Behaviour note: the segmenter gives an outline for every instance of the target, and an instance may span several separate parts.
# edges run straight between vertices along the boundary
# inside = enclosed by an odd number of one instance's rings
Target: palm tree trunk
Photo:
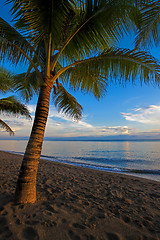
[[[49,79],[45,79],[45,84],[41,87],[38,100],[35,116],[34,122],[31,133],[30,138],[28,142],[21,167],[18,179],[16,188],[15,197],[16,203],[34,203],[36,200],[36,179],[39,161],[41,153],[45,129],[48,116],[49,108],[49,103],[51,90],[53,85],[49,82]]]

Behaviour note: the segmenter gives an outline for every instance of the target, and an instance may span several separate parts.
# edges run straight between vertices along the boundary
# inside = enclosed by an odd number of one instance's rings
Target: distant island
[[[157,138],[156,138],[152,136],[146,136],[130,135],[120,135],[116,136],[103,136],[99,137],[95,136],[91,136],[69,137],[46,137],[45,136],[44,141],[101,141],[99,142],[108,141],[160,141],[160,135],[157,135]],[[1,137],[0,136],[0,140],[25,140],[27,141],[29,137],[25,136],[9,136],[3,137],[5,136]]]

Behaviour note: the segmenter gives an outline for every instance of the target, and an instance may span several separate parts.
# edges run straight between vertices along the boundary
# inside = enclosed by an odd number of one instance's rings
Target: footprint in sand
[[[106,232],[107,240],[120,240],[121,239],[118,235],[114,233],[110,233]]]
[[[71,229],[68,231],[68,234],[71,240],[81,240],[80,236],[76,235]]]
[[[46,208],[47,210],[53,213],[58,213],[58,212],[52,205],[48,205]]]
[[[127,216],[124,215],[124,217],[122,214],[122,218],[124,222],[129,223],[131,222],[131,219]]]
[[[33,225],[38,225],[39,223],[39,221],[33,220],[28,220],[24,222],[26,223],[24,224]]]
[[[24,228],[22,232],[22,237],[23,235],[24,239],[29,240],[39,240],[39,237],[37,231],[31,227],[27,227],[25,228]]]
[[[81,229],[85,229],[87,228],[83,225],[78,223],[74,223],[71,225],[75,228]]]
[[[96,217],[100,219],[104,219],[106,217],[105,214],[105,213],[100,211],[100,213],[99,211],[96,215]]]
[[[0,207],[0,211],[1,213],[4,209],[4,207]]]

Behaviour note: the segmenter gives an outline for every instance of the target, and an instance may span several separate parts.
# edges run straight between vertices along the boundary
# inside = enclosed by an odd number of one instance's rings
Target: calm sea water
[[[91,141],[93,142],[85,141],[44,141],[42,153],[42,158],[54,161],[77,165],[79,166],[93,168],[99,170],[109,171],[128,174],[142,177],[155,180],[160,181],[160,141],[111,141],[101,142]],[[24,153],[27,141],[7,140],[0,140],[0,149],[17,153]]]

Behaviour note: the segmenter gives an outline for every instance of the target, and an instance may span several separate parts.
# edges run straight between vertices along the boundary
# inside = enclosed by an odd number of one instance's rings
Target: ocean
[[[153,180],[160,181],[160,141],[44,141],[41,158],[49,160],[69,164],[105,171],[127,174]],[[24,153],[27,141],[21,140],[0,140],[0,149],[6,151],[22,154]]]

